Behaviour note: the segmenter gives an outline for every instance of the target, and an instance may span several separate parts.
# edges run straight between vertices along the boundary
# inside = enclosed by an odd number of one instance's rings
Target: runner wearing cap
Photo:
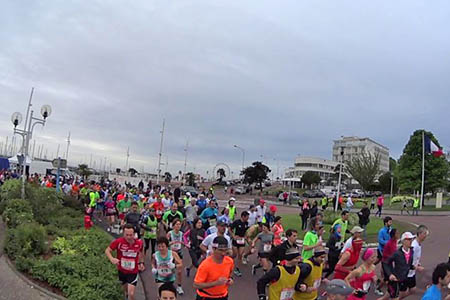
[[[232,273],[234,268],[234,263],[231,257],[227,256],[227,252],[229,248],[229,243],[224,236],[216,236],[211,244],[212,248],[212,255],[206,258],[200,265],[195,276],[193,286],[197,291],[197,300],[228,300],[228,289],[233,283]]]
[[[246,241],[245,234],[248,229],[248,219],[249,215],[247,211],[242,211],[240,219],[233,222],[230,227],[230,233],[233,241],[232,242],[233,257],[237,259],[235,263],[236,268],[234,274],[239,277],[242,276],[239,266],[243,261],[243,255]],[[250,244],[249,238],[246,243]]]
[[[142,240],[136,239],[135,238],[134,226],[130,224],[126,224],[123,231],[123,236],[115,240],[106,248],[105,253],[111,263],[117,266],[119,279],[122,285],[126,299],[134,300],[135,287],[136,287],[138,280],[138,272],[145,269],[144,263],[143,246]],[[117,251],[117,258],[112,257],[112,251]]]
[[[360,299],[365,300],[369,289],[372,282],[376,282],[377,276],[376,278],[375,270],[376,266],[374,264],[377,259],[377,254],[375,250],[371,248],[367,248],[362,255],[363,263],[357,268],[350,273],[345,279],[346,282],[355,289],[355,293],[347,298],[347,300],[356,300]]]
[[[352,235],[344,244],[342,249],[341,252],[342,253],[349,248],[350,248],[354,239],[362,239],[362,234],[364,231],[364,229],[359,226],[354,226],[350,232]]]
[[[334,279],[344,279],[355,267],[359,259],[359,258],[363,243],[362,239],[352,239],[352,246],[345,251],[344,252],[336,265],[335,270]]]
[[[317,299],[318,295],[318,290],[320,286],[322,277],[323,265],[325,261],[326,257],[326,252],[322,249],[315,249],[312,257],[304,261],[301,274],[300,275],[299,282],[305,284],[307,287],[306,292],[300,293],[298,299],[307,300],[313,300]]]
[[[206,237],[202,242],[200,246],[201,250],[208,256],[212,254],[212,244],[214,240],[217,236],[221,236],[225,238],[228,242],[229,247],[229,251],[228,253],[231,257],[232,253],[232,249],[231,251],[232,245],[231,240],[229,236],[225,234],[226,230],[227,229],[226,224],[221,221],[218,221],[216,227],[217,225],[217,232],[211,234]]]
[[[274,224],[275,218],[275,214],[277,210],[277,208],[275,205],[271,205],[268,212],[266,212],[263,218],[262,223],[266,223],[266,222],[272,227]]]
[[[406,282],[407,283],[408,291],[400,293],[400,299],[406,298],[408,296],[415,293],[416,289],[416,271],[423,272],[425,268],[421,266],[420,261],[422,253],[422,244],[427,237],[429,233],[428,228],[424,225],[420,225],[417,229],[417,234],[415,239],[413,240],[411,248],[413,249],[413,262],[414,270],[410,270],[408,274]]]
[[[387,299],[388,295],[392,299],[399,299],[399,292],[406,292],[408,288],[407,276],[410,270],[416,269],[413,265],[414,250],[411,247],[412,241],[415,237],[412,233],[408,232],[404,232],[401,237],[402,246],[388,259],[385,265],[386,276],[387,274],[389,276],[388,293],[380,299]]]
[[[353,288],[349,287],[345,281],[340,279],[332,279],[327,285],[325,289],[326,293],[326,300],[346,300],[347,297],[354,292]]]
[[[303,271],[298,265],[301,260],[300,252],[295,248],[291,248],[286,251],[284,258],[286,260],[286,264],[282,266],[277,266],[273,268],[259,279],[257,282],[257,289],[259,300],[266,300],[266,286],[269,285],[268,292],[268,300],[288,300],[292,299],[299,300],[300,292],[304,292],[307,290],[307,286],[299,281],[300,276]]]

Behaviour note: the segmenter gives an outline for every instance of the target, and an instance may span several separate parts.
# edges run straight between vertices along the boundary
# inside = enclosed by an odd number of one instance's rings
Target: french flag
[[[430,153],[435,157],[439,157],[443,155],[443,152],[426,134],[424,138],[425,147],[425,151],[428,155]]]

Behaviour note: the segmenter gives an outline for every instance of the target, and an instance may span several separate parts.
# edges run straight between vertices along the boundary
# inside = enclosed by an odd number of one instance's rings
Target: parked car
[[[297,203],[301,198],[299,194],[295,191],[290,191],[292,192],[288,192],[288,202],[291,203]],[[284,201],[283,194],[285,192],[281,192],[278,197],[278,201]]]
[[[234,193],[239,195],[241,194],[245,194],[246,192],[246,188],[242,186],[238,186],[234,188]]]

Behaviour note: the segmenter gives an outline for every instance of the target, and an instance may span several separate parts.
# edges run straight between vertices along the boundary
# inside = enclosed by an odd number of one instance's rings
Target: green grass
[[[389,203],[389,199],[386,199],[385,202],[386,203],[383,208],[383,209],[392,210],[401,210],[401,209],[403,205],[401,202],[393,203],[391,206]],[[450,211],[450,205],[443,205],[442,208],[435,208],[435,206],[424,206],[423,209],[425,211]],[[362,208],[363,206],[363,201],[355,201],[355,200],[353,209],[354,208]],[[367,198],[369,207],[370,207],[370,200],[371,199]],[[412,206],[408,206],[409,210],[412,211]]]
[[[300,239],[303,239],[305,232],[301,230],[301,219],[299,215],[293,214],[282,214],[282,223],[285,231],[288,229],[297,229]],[[367,242],[377,242],[377,236],[379,229],[383,228],[383,223],[382,219],[375,217],[371,217],[369,225],[367,227]],[[408,223],[397,221],[396,222],[394,217],[394,227],[402,232],[409,231],[415,232],[415,227]],[[331,224],[325,224],[324,241],[328,240]],[[349,231],[353,226],[349,226]],[[345,235],[350,237],[350,234]]]

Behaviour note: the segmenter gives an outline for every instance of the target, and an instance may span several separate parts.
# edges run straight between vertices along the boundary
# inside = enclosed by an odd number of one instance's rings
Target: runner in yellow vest
[[[229,201],[228,200],[228,205],[225,207],[228,208],[229,212],[228,216],[229,216],[230,221],[233,222],[235,218],[236,212],[236,207],[234,206],[235,202],[235,198],[231,197]]]
[[[269,285],[268,292],[269,295],[268,300],[301,300],[300,295],[307,290],[306,284],[300,284],[299,279],[302,271],[298,264],[301,259],[300,252],[295,248],[289,248],[286,252],[285,256],[286,264],[282,266],[277,266],[273,268],[259,279],[257,282],[257,289],[259,300],[266,300],[266,285]]]
[[[414,197],[413,207],[413,211],[412,215],[414,215],[414,212],[418,217],[418,211],[420,203],[420,199],[416,197],[415,199]]]
[[[317,299],[318,295],[318,288],[320,287],[324,262],[326,257],[326,252],[323,250],[318,250],[314,252],[314,256],[309,259],[304,261],[303,265],[306,265],[306,270],[302,272],[300,279],[300,283],[306,284],[307,288],[306,292],[300,294],[298,299],[305,300],[313,300]]]

